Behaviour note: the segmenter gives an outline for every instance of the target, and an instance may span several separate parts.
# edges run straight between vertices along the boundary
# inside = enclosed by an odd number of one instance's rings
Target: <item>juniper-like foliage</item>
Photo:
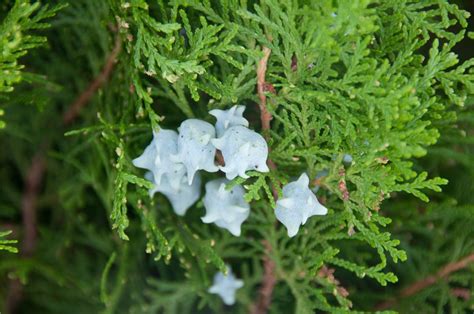
[[[261,0],[172,0],[44,1],[10,0],[0,3],[0,188],[0,307],[9,312],[32,313],[312,313],[391,310],[403,313],[460,313],[474,310],[474,190],[472,182],[474,175],[474,66],[470,1],[438,0]],[[164,194],[148,195],[153,185],[133,163],[160,128],[175,130],[186,118],[197,118],[215,124],[212,109],[228,110],[235,105],[245,106],[244,116],[249,122],[249,128],[261,134],[269,145],[269,172],[248,171],[249,178],[236,177],[227,187],[242,185],[251,211],[238,236],[200,219],[207,213],[201,199],[182,216],[177,216]],[[285,227],[277,221],[274,210],[284,185],[295,180],[305,172],[318,199],[328,210],[327,215],[310,217],[295,237],[289,238]],[[217,296],[208,292],[216,273],[226,271],[228,264],[243,283],[231,308]],[[223,172],[201,172],[203,183],[224,177]],[[264,287],[270,287],[269,306],[260,306]],[[263,83],[256,72],[263,71]],[[33,238],[27,236],[32,225]]]
[[[1,239],[0,242],[0,250],[3,250],[8,251],[13,253],[17,253],[18,251],[18,250],[14,245],[19,241],[15,240],[9,240]],[[10,231],[3,231],[5,232],[0,232],[0,237],[3,238],[6,236],[7,236],[13,232]]]

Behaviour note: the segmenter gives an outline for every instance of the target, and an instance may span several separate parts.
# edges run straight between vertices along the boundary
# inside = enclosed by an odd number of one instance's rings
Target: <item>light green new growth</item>
[[[32,35],[32,31],[47,28],[51,25],[43,21],[54,16],[64,5],[51,8],[47,5],[41,6],[39,2],[32,4],[27,0],[16,1],[16,2],[0,25],[0,99],[7,97],[5,94],[13,91],[13,85],[18,84],[22,79],[31,76],[29,80],[34,80],[34,74],[22,73],[24,66],[17,60],[25,55],[30,50],[45,44],[47,39],[43,36]],[[5,122],[0,120],[0,129],[5,127]],[[0,118],[4,112],[0,108]]]
[[[18,241],[16,240],[6,240],[1,238],[8,236],[13,232],[9,231],[3,231],[5,232],[0,232],[0,251],[4,250],[13,253],[18,253],[18,249],[14,246],[13,245],[18,243]]]

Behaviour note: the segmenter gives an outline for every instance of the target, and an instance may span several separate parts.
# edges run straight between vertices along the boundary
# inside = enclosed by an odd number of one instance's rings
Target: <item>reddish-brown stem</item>
[[[37,239],[37,224],[36,211],[38,195],[46,170],[46,162],[45,153],[48,145],[43,144],[31,161],[31,165],[27,172],[21,205],[22,221],[24,232],[20,253],[25,258],[31,257],[35,251]],[[116,59],[121,50],[121,39],[118,33],[115,39],[114,47],[107,59],[103,68],[97,77],[93,80],[85,91],[70,105],[68,110],[64,114],[62,119],[63,125],[68,125],[75,121],[81,110],[90,100],[95,93],[108,79],[114,67]],[[16,278],[11,280],[8,288],[8,292],[5,304],[5,313],[11,313],[15,312],[21,300],[23,292],[23,287],[19,279]]]
[[[453,296],[464,299],[466,301],[470,299],[471,295],[471,290],[466,288],[452,288],[450,291]]]
[[[21,202],[22,222],[24,230],[24,234],[20,252],[23,257],[29,257],[34,253],[37,237],[36,208],[39,190],[45,173],[46,165],[46,161],[44,155],[44,145],[33,158],[25,179],[25,186]],[[6,313],[13,313],[22,297],[22,286],[18,278],[15,278],[10,281],[8,292],[5,305]]]
[[[409,286],[405,288],[399,293],[397,298],[391,299],[383,302],[377,305],[375,309],[380,310],[391,308],[397,304],[400,299],[411,296],[430,286],[434,284],[440,280],[461,269],[466,268],[470,264],[474,262],[474,252],[458,261],[450,263],[439,269],[437,273],[429,276],[419,281],[415,282]]]
[[[25,182],[25,189],[23,193],[22,201],[21,205],[24,230],[24,236],[21,247],[22,255],[28,257],[32,255],[36,246],[37,233],[36,222],[36,208],[39,191],[46,168],[46,162],[44,154],[44,148],[41,148],[33,158],[30,168],[29,168]]]
[[[263,244],[265,248],[265,255],[263,259],[264,267],[264,273],[256,302],[252,305],[250,310],[252,314],[262,314],[267,313],[270,306],[273,291],[276,281],[275,269],[276,267],[275,262],[271,259],[270,254],[272,250],[271,244],[264,239]],[[259,62],[257,68],[257,90],[260,102],[259,105],[262,130],[265,137],[268,141],[269,136],[270,124],[272,117],[271,113],[267,110],[267,101],[265,93],[267,91],[272,91],[271,85],[266,82],[265,79],[268,61],[271,51],[268,47],[263,47],[262,50],[264,54],[263,58]],[[267,164],[271,170],[276,170],[276,164],[268,157]],[[273,186],[272,189],[275,200],[278,198],[278,190]]]
[[[82,108],[86,105],[97,91],[108,79],[115,65],[116,60],[121,50],[122,45],[120,36],[118,33],[115,38],[114,48],[109,55],[104,66],[99,74],[90,84],[87,89],[83,91],[69,107],[67,111],[63,114],[63,124],[68,125],[74,121],[77,117]]]
[[[263,58],[259,61],[257,69],[257,89],[260,102],[259,106],[260,110],[261,125],[264,132],[267,137],[270,129],[270,122],[272,118],[271,114],[267,108],[267,102],[265,93],[268,89],[265,79],[268,61],[271,51],[268,47],[263,47],[262,51],[264,54]]]
[[[259,62],[257,68],[257,88],[258,96],[260,101],[259,105],[262,130],[267,141],[270,135],[269,133],[270,129],[270,121],[272,120],[272,116],[267,107],[267,103],[266,92],[269,91],[275,94],[275,91],[272,85],[266,82],[266,73],[268,61],[272,50],[265,46],[261,48],[264,55]],[[276,170],[276,164],[268,157],[267,164],[270,170]],[[273,197],[274,195],[275,201],[278,197],[278,192],[275,187],[272,187]]]
[[[259,298],[250,308],[252,314],[262,314],[267,313],[270,306],[273,290],[276,283],[276,265],[269,255],[272,250],[271,244],[264,239],[263,243],[266,253],[263,260],[264,262],[264,274],[259,292]],[[267,102],[266,92],[276,93],[275,89],[272,84],[268,83],[265,79],[268,61],[272,50],[267,47],[262,47],[263,57],[259,62],[257,68],[257,86],[258,96],[260,101],[259,105],[262,130],[264,137],[268,140],[270,136],[270,123],[272,119],[272,115],[268,109]],[[333,283],[336,284],[338,293],[345,297],[349,296],[347,290],[341,286],[331,273],[333,279]],[[277,168],[276,164],[268,157],[267,164],[271,170],[276,170]],[[276,202],[278,198],[278,192],[275,186],[272,186],[273,195]],[[296,57],[292,61],[292,69],[296,70]]]
[[[261,286],[259,292],[259,298],[257,302],[253,304],[250,312],[253,314],[267,313],[271,303],[271,299],[274,287],[276,283],[276,279],[275,272],[276,265],[274,261],[269,256],[271,252],[272,248],[268,241],[265,240],[261,242],[264,246],[266,251],[266,255],[264,257],[264,274]]]

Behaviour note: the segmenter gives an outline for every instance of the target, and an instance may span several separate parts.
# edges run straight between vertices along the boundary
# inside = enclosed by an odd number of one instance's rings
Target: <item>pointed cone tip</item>
[[[220,110],[218,109],[213,109],[209,111],[209,114],[217,118],[220,112]]]
[[[219,139],[215,138],[210,140],[212,145],[218,149],[221,149],[222,147],[223,142],[222,139]]]
[[[265,162],[263,165],[259,166],[259,167],[258,171],[261,172],[269,172],[270,170],[267,164]]]

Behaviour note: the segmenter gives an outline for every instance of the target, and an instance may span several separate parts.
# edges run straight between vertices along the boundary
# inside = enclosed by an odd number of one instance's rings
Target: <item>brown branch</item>
[[[466,288],[452,288],[451,291],[450,291],[453,296],[464,299],[466,301],[470,299],[471,295],[471,290]]]
[[[87,104],[99,88],[105,83],[106,83],[115,65],[117,57],[121,50],[122,44],[121,39],[119,34],[116,34],[115,40],[114,47],[108,57],[104,66],[99,74],[90,84],[87,89],[83,91],[69,107],[69,109],[64,113],[63,118],[63,124],[68,125],[74,121],[77,117],[82,108]]]
[[[267,107],[267,100],[265,92],[269,91],[275,94],[275,90],[271,84],[266,82],[265,78],[266,74],[268,60],[272,50],[264,46],[262,50],[264,54],[263,58],[259,62],[257,68],[257,90],[260,101],[259,105],[262,130],[267,141],[269,137],[270,123],[271,119],[272,121],[272,116]],[[267,164],[271,170],[276,170],[276,164],[268,157]],[[278,198],[278,191],[273,187],[272,189],[275,200]]]
[[[22,257],[27,258],[32,256],[36,248],[37,236],[37,222],[36,211],[38,196],[40,189],[46,170],[46,163],[45,152],[48,146],[44,143],[33,158],[25,179],[25,187],[23,193],[21,205],[22,221],[24,232],[20,253]],[[115,42],[114,47],[106,61],[105,65],[97,77],[93,80],[89,86],[72,104],[64,114],[62,119],[63,125],[69,125],[77,118],[82,108],[88,103],[95,93],[108,79],[114,67],[116,59],[121,50],[121,39],[118,33],[115,38]],[[23,287],[18,278],[10,280],[7,297],[5,303],[5,313],[11,313],[15,312],[21,300],[23,292]]]
[[[23,193],[21,202],[22,222],[24,230],[24,234],[20,252],[21,256],[27,258],[33,255],[36,246],[37,234],[37,226],[36,209],[39,191],[46,169],[46,162],[44,153],[45,145],[42,145],[42,147],[33,158],[25,179],[25,187]],[[22,297],[22,285],[18,278],[15,278],[10,281],[8,292],[5,305],[6,313],[14,313]]]
[[[441,279],[448,277],[452,273],[467,267],[470,264],[474,262],[474,252],[458,261],[450,263],[441,268],[435,275],[431,275],[421,280],[416,282],[405,288],[399,293],[397,298],[388,300],[383,302],[379,304],[374,308],[377,310],[382,310],[390,308],[394,306],[398,303],[400,299],[408,297],[413,295],[436,283]]]
[[[275,262],[271,259],[270,254],[272,249],[271,245],[268,241],[264,240],[263,243],[266,252],[263,260],[264,266],[264,274],[258,296],[258,300],[251,306],[250,311],[253,314],[262,314],[267,313],[270,305],[273,291],[276,281],[275,269],[276,267]],[[271,113],[267,110],[267,101],[265,93],[266,91],[270,91],[274,92],[273,87],[265,81],[265,77],[267,68],[267,64],[271,51],[268,47],[263,47],[262,50],[264,54],[263,58],[259,62],[257,68],[257,90],[260,101],[259,105],[262,130],[265,137],[268,141],[269,136],[270,124],[272,117]],[[276,164],[268,157],[267,164],[271,170],[276,170]],[[276,201],[278,197],[278,192],[276,188],[272,186],[273,195]]]
[[[257,69],[257,89],[260,102],[259,106],[260,110],[260,114],[261,122],[262,129],[268,138],[268,132],[270,129],[270,122],[272,118],[271,114],[268,110],[266,104],[267,104],[265,92],[269,89],[265,80],[265,77],[267,68],[267,64],[271,51],[268,47],[263,47],[262,50],[264,54],[263,58],[259,62]]]
[[[250,308],[250,312],[253,314],[263,314],[267,313],[270,306],[273,290],[276,283],[276,263],[270,258],[270,253],[272,249],[271,244],[264,239],[263,244],[266,250],[264,258],[264,275],[262,279],[262,283],[259,290],[259,298]],[[267,107],[267,101],[266,92],[277,94],[272,84],[268,83],[265,79],[268,61],[272,50],[264,46],[262,49],[264,56],[259,62],[257,68],[257,86],[258,96],[260,101],[259,105],[262,130],[265,139],[268,140],[270,135],[270,123],[273,117]],[[337,292],[344,297],[348,297],[348,292],[331,273],[333,282],[337,287]],[[268,157],[267,164],[271,170],[276,170],[277,168],[276,164]],[[275,201],[278,199],[278,192],[274,185],[272,186],[272,190]],[[292,70],[296,70],[296,58],[292,58]]]
[[[27,173],[25,184],[25,189],[23,193],[21,206],[24,231],[24,237],[21,245],[22,249],[21,251],[23,255],[28,257],[32,255],[35,249],[37,237],[36,218],[36,209],[39,191],[46,169],[46,161],[44,151],[45,147],[43,146],[36,154],[33,158],[31,165]]]
[[[266,250],[264,258],[264,274],[261,286],[259,290],[259,298],[257,302],[253,304],[250,311],[252,314],[256,314],[267,313],[270,306],[273,290],[276,283],[276,279],[275,272],[276,265],[274,261],[269,256],[271,252],[272,248],[268,241],[264,240],[262,242]]]

